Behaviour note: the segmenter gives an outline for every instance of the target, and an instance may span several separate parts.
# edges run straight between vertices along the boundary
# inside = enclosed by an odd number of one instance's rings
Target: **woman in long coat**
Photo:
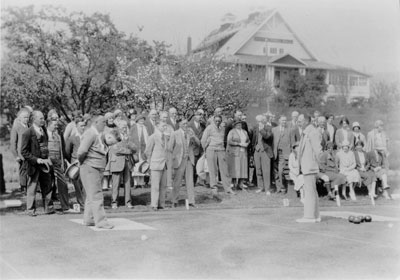
[[[236,181],[235,184],[242,188],[247,188],[247,186],[243,184],[243,181],[248,179],[248,159],[247,148],[250,142],[249,137],[247,133],[242,127],[242,121],[236,121],[233,125],[234,128],[228,133],[227,142],[227,149],[226,147],[228,166],[228,170],[230,177]]]

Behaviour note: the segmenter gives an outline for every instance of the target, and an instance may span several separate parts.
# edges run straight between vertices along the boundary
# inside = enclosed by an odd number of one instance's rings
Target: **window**
[[[350,76],[350,86],[358,86],[358,77],[356,76]]]
[[[283,54],[284,53],[284,49],[282,48],[279,49],[279,54]]]
[[[275,47],[271,47],[269,50],[270,54],[277,54],[277,48]]]
[[[358,84],[359,82],[359,86],[367,86],[367,79],[364,77],[359,77]]]

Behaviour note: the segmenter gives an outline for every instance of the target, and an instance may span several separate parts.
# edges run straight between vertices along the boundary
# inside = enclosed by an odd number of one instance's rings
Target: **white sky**
[[[128,34],[132,33],[150,42],[154,40],[163,41],[172,44],[172,50],[183,54],[186,50],[186,38],[191,35],[195,47],[210,32],[219,26],[222,16],[229,12],[235,14],[238,20],[247,17],[252,8],[263,6],[268,9],[277,8],[280,13],[305,44],[320,60],[334,64],[351,67],[368,73],[400,71],[400,19],[399,0],[224,0],[1,0],[2,9],[11,6],[41,5],[45,4],[60,5],[71,11],[82,11],[88,14],[96,12],[106,13],[110,15],[117,28]],[[144,26],[143,32],[139,32],[138,26]]]

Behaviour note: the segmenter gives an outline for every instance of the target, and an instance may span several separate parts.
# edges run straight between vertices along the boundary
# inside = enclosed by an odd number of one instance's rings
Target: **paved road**
[[[196,278],[269,278],[338,279],[395,278],[400,276],[400,223],[387,221],[356,225],[350,224],[346,220],[325,215],[321,224],[297,224],[294,219],[301,216],[302,208],[298,207],[282,208],[236,209],[173,211],[122,213],[109,214],[109,218],[122,218],[149,226],[156,230],[113,230],[97,232],[69,220],[81,218],[81,215],[59,215],[31,217],[9,213],[1,217],[1,279],[16,278]],[[352,211],[389,217],[400,218],[400,207],[392,206],[362,207],[322,208],[323,211]],[[142,240],[142,235],[146,235],[147,240]]]

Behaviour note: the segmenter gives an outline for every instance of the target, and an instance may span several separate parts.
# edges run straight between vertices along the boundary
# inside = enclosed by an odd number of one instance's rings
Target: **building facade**
[[[350,68],[331,64],[319,60],[305,45],[276,10],[271,10],[264,12],[255,12],[249,15],[247,19],[236,21],[234,15],[228,14],[224,17],[222,25],[217,29],[211,32],[191,53],[195,59],[211,53],[224,61],[264,71],[265,79],[272,84],[278,92],[290,72],[294,70],[304,76],[308,71],[319,70],[325,74],[328,91],[324,99],[331,99],[341,95],[349,102],[358,98],[370,99],[369,75]]]

